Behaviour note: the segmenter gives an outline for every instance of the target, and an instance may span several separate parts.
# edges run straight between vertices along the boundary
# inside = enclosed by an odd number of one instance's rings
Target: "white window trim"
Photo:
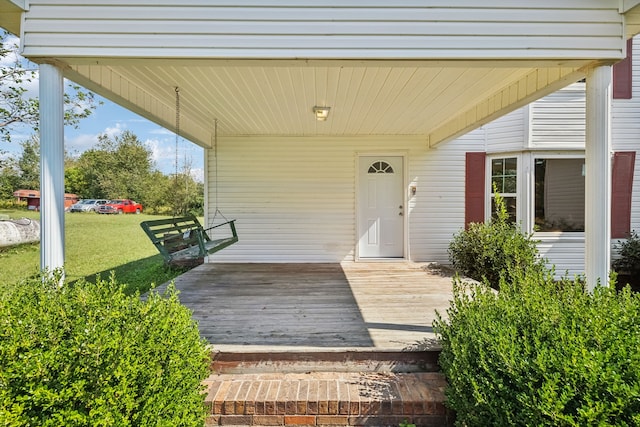
[[[516,197],[516,223],[522,223],[522,207],[523,203],[521,201],[523,192],[522,191],[521,184],[522,152],[507,152],[505,153],[491,153],[486,156],[485,175],[485,211],[484,216],[486,220],[490,219],[492,215],[491,208],[493,196],[492,179],[492,161],[496,159],[515,158],[517,162],[516,185],[516,193],[499,193],[505,197]]]
[[[585,159],[585,155],[584,151],[564,151],[560,152],[546,151],[534,151],[530,152],[529,166],[530,170],[529,200],[528,202],[530,209],[528,216],[530,223],[528,228],[533,235],[534,239],[544,242],[559,241],[568,242],[572,241],[577,242],[584,242],[585,236],[585,232],[566,231],[535,231],[533,227],[535,220],[535,179],[534,172],[536,159]]]
[[[517,158],[517,193],[503,194],[507,196],[515,196],[517,200],[516,221],[520,224],[523,231],[533,234],[534,239],[544,242],[551,242],[560,240],[564,242],[584,242],[584,232],[557,231],[553,232],[534,232],[535,214],[535,160],[539,158],[550,159],[585,159],[585,154],[583,150],[564,150],[560,151],[540,150],[525,150],[527,151],[492,153],[487,155],[485,170],[485,219],[489,219],[491,215],[492,190],[491,179],[492,162],[494,159]]]

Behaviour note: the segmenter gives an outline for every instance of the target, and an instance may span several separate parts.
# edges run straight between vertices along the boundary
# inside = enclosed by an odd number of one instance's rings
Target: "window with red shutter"
[[[633,39],[629,39],[627,42],[627,57],[613,66],[613,99],[632,99],[632,61]]]
[[[633,180],[635,161],[635,151],[629,152],[618,152],[614,153],[612,169],[611,230],[611,238],[626,238],[630,232],[631,206]]]
[[[466,153],[465,176],[465,227],[472,222],[484,222],[485,186],[485,164],[486,154],[483,152],[470,152]]]

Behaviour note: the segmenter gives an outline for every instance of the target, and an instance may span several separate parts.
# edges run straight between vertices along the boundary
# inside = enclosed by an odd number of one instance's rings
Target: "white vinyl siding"
[[[464,150],[484,150],[483,141],[467,137],[430,151],[422,138],[361,138],[297,137],[269,138],[247,137],[243,138],[220,138],[218,145],[218,207],[227,218],[235,218],[239,237],[238,243],[210,257],[210,262],[336,262],[353,259],[356,242],[356,168],[358,155],[404,155],[408,165],[404,194],[408,217],[407,221],[408,257],[413,260],[447,262],[447,248],[453,234],[464,227]],[[213,150],[208,150],[208,223],[212,220],[215,209],[215,159]],[[410,186],[416,186],[416,196],[411,195]]]
[[[354,171],[355,159],[353,150],[347,151],[344,141],[333,139],[299,138],[235,138],[218,140],[218,193],[219,208],[227,218],[236,218],[240,242],[214,255],[215,260],[270,262],[335,262],[353,258],[353,248],[355,239],[354,204]],[[215,157],[209,151],[209,222],[215,210]]]
[[[133,55],[139,57],[248,58],[373,58],[386,59],[439,58],[499,59],[510,58],[621,58],[623,16],[619,14],[617,3],[592,0],[514,2],[510,0],[456,1],[454,5],[445,1],[399,0],[392,2],[377,0],[331,0],[320,3],[303,0],[271,1],[240,1],[184,0],[179,2],[166,0],[104,0],[96,4],[82,0],[31,0],[23,27],[26,56],[71,55],[116,57]]]
[[[510,113],[486,125],[487,149],[487,153],[501,152],[518,151],[524,149],[527,135],[529,114],[529,105]]]
[[[411,258],[416,261],[429,261],[449,264],[447,249],[454,234],[464,229],[465,213],[465,152],[486,151],[484,131],[481,129],[470,133],[448,143],[440,145],[433,149],[412,156],[409,160],[411,184],[417,186],[417,194],[410,204],[410,231],[409,238]]]
[[[567,276],[571,278],[577,275],[583,275],[585,270],[584,268],[585,246],[583,232],[581,236],[574,236],[568,240],[566,237],[535,237],[539,240],[538,247],[540,256],[547,261],[547,266],[555,269],[555,278]]]
[[[585,119],[585,83],[576,83],[566,88],[545,97],[531,104],[530,148],[549,149],[584,149],[586,124]]]
[[[218,149],[219,208],[226,216],[236,218],[240,242],[214,256],[215,260],[259,262],[335,262],[353,259],[355,239],[355,152],[345,140],[326,138],[220,138]],[[209,221],[215,209],[215,159],[209,151]],[[376,145],[361,142],[363,148]],[[384,142],[377,147],[386,147]]]

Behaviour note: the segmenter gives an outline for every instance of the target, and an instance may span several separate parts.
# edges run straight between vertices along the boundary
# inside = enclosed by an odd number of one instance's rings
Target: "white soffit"
[[[177,62],[161,65],[153,60],[145,64],[95,65],[74,65],[68,72],[70,77],[140,114],[171,129],[175,120],[175,87],[180,87],[181,127],[187,137],[202,146],[210,146],[214,118],[219,120],[219,135],[230,136],[248,135],[281,136],[346,135],[355,136],[380,135],[428,135],[453,118],[469,111],[501,91],[527,78],[533,68],[509,66],[499,62],[471,66],[467,63],[432,64],[381,62],[314,62],[278,63],[266,61],[235,61],[229,64],[183,63]],[[324,122],[316,122],[312,109],[316,105],[332,107],[330,118]],[[555,76],[577,69],[574,67],[554,67]],[[503,99],[509,102],[519,101],[523,96],[513,96]]]

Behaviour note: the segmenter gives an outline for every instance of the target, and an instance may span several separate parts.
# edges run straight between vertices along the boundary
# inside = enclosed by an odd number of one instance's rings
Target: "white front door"
[[[403,198],[403,157],[393,156],[364,156],[359,158],[358,231],[358,252],[360,258],[400,258],[404,256],[404,220],[405,208]]]

